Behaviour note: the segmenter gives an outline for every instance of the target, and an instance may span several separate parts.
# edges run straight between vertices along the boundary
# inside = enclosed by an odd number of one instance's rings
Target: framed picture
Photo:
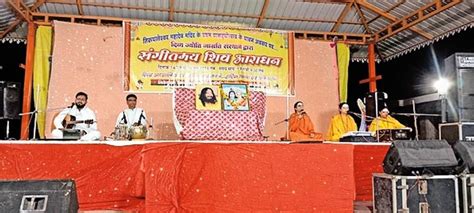
[[[250,110],[249,98],[249,94],[247,84],[225,84],[225,83],[221,85],[222,89],[222,105],[224,110],[233,111],[246,111]]]
[[[196,85],[195,95],[195,99],[196,109],[199,110],[221,110],[221,99],[220,95],[219,86],[209,85]]]

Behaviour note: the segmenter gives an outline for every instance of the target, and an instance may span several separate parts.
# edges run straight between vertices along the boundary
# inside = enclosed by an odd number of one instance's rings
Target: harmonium
[[[342,135],[342,137],[338,140],[341,142],[376,142],[376,139],[372,136],[371,132],[359,131],[352,131]]]
[[[410,140],[411,138],[411,128],[403,128],[399,129],[381,129],[377,130],[377,134],[376,137],[378,136],[380,142],[384,142],[398,140]]]

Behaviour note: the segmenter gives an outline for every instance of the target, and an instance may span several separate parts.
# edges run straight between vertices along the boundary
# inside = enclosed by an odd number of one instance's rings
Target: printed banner
[[[202,25],[150,22],[137,22],[125,22],[125,55],[126,90],[137,92],[172,92],[175,87],[193,87],[198,84],[220,85],[222,83],[241,83],[248,84],[250,90],[264,92],[268,95],[288,95],[291,91],[290,87],[293,73],[292,66],[292,34],[282,31],[259,29],[248,29],[220,26],[206,26]]]

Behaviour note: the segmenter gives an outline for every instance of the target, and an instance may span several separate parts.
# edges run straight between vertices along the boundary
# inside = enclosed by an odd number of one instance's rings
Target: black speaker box
[[[370,93],[366,94],[365,100],[366,108],[366,114],[369,116],[376,117],[378,113],[378,111],[382,110],[385,107],[387,107],[386,100],[387,102],[388,96],[385,92],[376,92],[374,93]]]
[[[474,121],[474,84],[472,83],[474,80],[474,53],[455,53],[444,59],[445,74],[443,75],[455,84],[448,92],[447,97],[448,103],[451,108],[449,108],[447,118],[448,122],[470,122]]]
[[[384,172],[389,174],[400,175],[423,175],[427,174],[442,175],[448,175],[456,173],[456,170],[458,163],[453,150],[446,140],[434,140],[412,141],[407,141],[403,140],[401,141],[394,141],[388,151],[384,159],[383,164]]]
[[[21,112],[21,84],[17,82],[8,82],[0,81],[0,98],[3,98],[2,99],[0,103],[0,119],[20,119],[19,113]]]
[[[462,141],[458,142],[453,145],[453,149],[459,164],[458,171],[459,173],[464,172],[469,173],[473,173],[474,171],[474,143],[470,142],[465,142]]]
[[[46,212],[77,213],[78,209],[78,204],[75,186],[75,182],[72,180],[40,180],[18,181],[0,181],[0,212],[39,212]]]

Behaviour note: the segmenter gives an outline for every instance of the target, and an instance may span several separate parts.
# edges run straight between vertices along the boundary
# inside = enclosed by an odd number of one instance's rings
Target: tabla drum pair
[[[146,127],[142,125],[128,127],[128,126],[124,124],[120,124],[115,128],[114,135],[114,140],[134,140],[146,139],[147,131]]]

